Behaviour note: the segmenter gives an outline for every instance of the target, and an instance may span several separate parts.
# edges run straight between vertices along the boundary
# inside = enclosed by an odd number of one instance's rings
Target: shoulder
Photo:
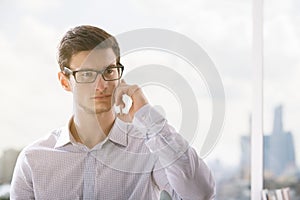
[[[16,167],[17,171],[21,170],[25,173],[24,171],[30,171],[30,167],[32,163],[34,163],[38,162],[42,159],[45,159],[45,155],[44,152],[46,151],[50,152],[53,148],[55,144],[61,133],[61,128],[51,131],[42,138],[39,139],[28,145],[24,148],[23,148],[18,156]]]
[[[42,151],[48,149],[53,149],[57,142],[57,141],[61,135],[62,131],[62,128],[58,128],[51,131],[43,137],[26,146],[22,151],[22,152],[24,155],[25,156],[32,153],[39,151]]]

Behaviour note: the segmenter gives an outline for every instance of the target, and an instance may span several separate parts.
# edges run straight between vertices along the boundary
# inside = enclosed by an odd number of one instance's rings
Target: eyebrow
[[[89,68],[81,69],[76,69],[72,71],[99,71],[110,67],[114,67],[117,66],[118,63],[113,63],[109,64],[109,65],[98,70],[98,69]],[[85,66],[80,66],[83,67]]]

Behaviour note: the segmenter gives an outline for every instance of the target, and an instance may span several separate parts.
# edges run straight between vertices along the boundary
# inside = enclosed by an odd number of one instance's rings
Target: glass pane
[[[300,2],[295,0],[280,1],[278,0],[266,0],[264,8],[264,29],[265,33],[264,38],[264,86],[265,84],[264,93],[264,188],[271,190],[275,190],[280,188],[289,187],[290,191],[291,199],[300,199],[299,176],[299,167],[300,156],[299,152],[300,142],[300,125],[299,121],[300,115],[299,109],[300,95],[299,90],[300,82],[299,80],[300,70],[299,66],[300,62],[300,30],[299,26],[300,22],[300,15],[299,10]]]
[[[250,200],[250,119],[252,104],[251,50],[252,24],[252,17],[251,13],[252,1],[212,1],[212,5],[207,12],[215,12],[213,20],[208,21],[211,27],[217,27],[223,29],[217,31],[219,33],[215,42],[211,42],[215,36],[210,34],[206,39],[207,41],[206,48],[215,62],[218,68],[224,84],[226,97],[226,118],[223,129],[222,136],[211,153],[207,158],[208,162],[214,173],[217,181],[217,200]]]
[[[71,27],[83,24],[91,24],[104,28],[114,35],[139,28],[152,27],[171,30],[182,34],[195,42],[202,47],[214,63],[224,85],[226,98],[226,118],[220,139],[210,153],[204,158],[213,172],[217,185],[217,200],[237,200],[250,199],[250,120],[252,101],[251,57],[252,19],[251,13],[252,4],[251,0],[192,0],[188,1],[174,0],[158,1],[137,0],[111,1],[106,3],[94,1],[91,3],[68,1],[52,1],[41,3],[34,1],[23,2],[5,1],[0,1],[0,50],[1,56],[0,91],[2,99],[0,106],[1,133],[0,148],[0,191],[7,191],[9,185],[14,164],[19,151],[28,144],[45,135],[55,128],[65,125],[72,114],[72,96],[64,91],[60,86],[57,80],[57,73],[59,69],[56,60],[57,47],[60,37]],[[178,56],[163,54],[168,52],[156,52],[152,54],[151,50],[125,56],[122,61],[127,72],[136,65],[147,64],[163,64],[178,71],[184,78],[188,77],[188,81],[196,95],[199,108],[199,133],[191,145],[200,153],[203,143],[204,136],[209,128],[212,115],[211,98],[203,79],[194,76],[195,72],[186,70],[191,64],[183,60]],[[156,94],[149,98],[153,104],[162,105],[171,124],[178,129],[182,120],[177,114],[181,112],[180,107],[172,107],[179,104],[173,93],[167,91],[158,86],[144,89],[150,94]],[[130,55],[134,61],[130,62]]]

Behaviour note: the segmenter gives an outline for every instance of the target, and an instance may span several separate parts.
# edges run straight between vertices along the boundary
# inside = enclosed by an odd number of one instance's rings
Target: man
[[[53,131],[46,137],[25,148],[19,156],[14,172],[11,189],[11,199],[117,199],[158,199],[160,191],[167,191],[173,199],[197,199],[206,200],[213,199],[215,194],[214,181],[209,169],[188,144],[148,102],[141,89],[136,85],[128,85],[121,77],[124,68],[120,62],[120,52],[118,44],[115,38],[101,29],[91,26],[78,26],[68,31],[59,44],[58,60],[60,71],[58,77],[63,89],[73,94],[73,115],[66,126]],[[122,112],[125,106],[124,95],[129,96],[132,100],[132,104],[127,114]],[[114,106],[119,106],[120,114],[115,112]]]

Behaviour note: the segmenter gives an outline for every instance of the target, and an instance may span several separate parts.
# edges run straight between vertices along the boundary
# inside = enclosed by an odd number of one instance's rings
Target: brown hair
[[[58,63],[60,67],[61,71],[63,71],[64,67],[69,67],[71,57],[81,51],[87,51],[92,50],[95,48],[111,48],[115,54],[117,58],[117,63],[121,62],[120,61],[120,51],[119,46],[115,38],[111,35],[105,31],[97,27],[92,26],[88,25],[82,25],[71,29],[66,33],[62,39],[59,44],[58,51]]]

